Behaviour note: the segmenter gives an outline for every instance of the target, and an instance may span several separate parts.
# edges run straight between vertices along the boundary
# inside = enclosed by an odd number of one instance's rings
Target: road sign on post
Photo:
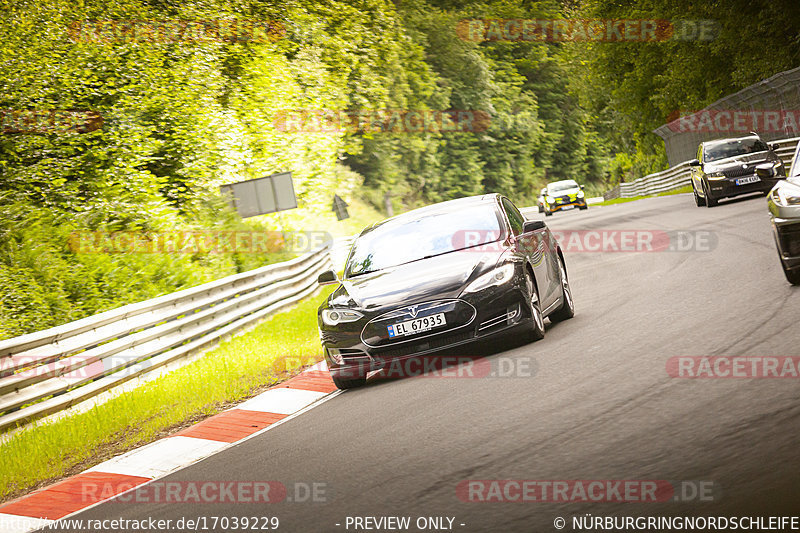
[[[228,195],[230,203],[243,219],[249,217],[297,208],[297,200],[294,191],[291,172],[285,172],[264,177],[220,186],[220,192],[224,195]]]
[[[347,205],[338,195],[334,195],[332,211],[336,212],[337,220],[342,220],[350,217],[347,211]]]

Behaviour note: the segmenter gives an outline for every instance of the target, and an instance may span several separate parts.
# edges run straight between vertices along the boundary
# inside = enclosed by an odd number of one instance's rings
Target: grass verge
[[[630,202],[648,198],[688,193],[692,193],[692,186],[689,185],[684,187],[670,191],[663,192],[655,195],[647,195],[628,198],[619,198],[605,201],[594,205],[601,205],[599,206],[611,205]]]
[[[331,289],[325,289],[322,293],[305,300],[291,309],[272,316],[245,334],[225,340],[196,361],[101,404],[85,412],[21,430],[0,445],[0,502],[9,500],[68,476],[75,474],[112,457],[163,437],[219,412],[230,406],[256,394],[297,372],[301,364],[309,364],[321,360],[322,354],[317,331],[316,308]]]

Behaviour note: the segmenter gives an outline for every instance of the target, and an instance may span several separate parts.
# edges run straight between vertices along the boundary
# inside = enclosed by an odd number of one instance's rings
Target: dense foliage
[[[5,133],[0,139],[0,337],[24,333],[263,264],[283,257],[230,254],[76,254],[66,246],[70,232],[79,230],[266,229],[324,229],[334,222],[329,207],[333,194],[366,201],[384,212],[481,192],[502,192],[528,206],[546,181],[571,177],[587,184],[587,191],[597,193],[621,179],[631,179],[665,165],[661,141],[650,132],[677,109],[693,109],[799,62],[797,2],[654,0],[489,0],[481,2],[438,0],[260,0],[134,1],[0,0],[0,110],[90,110],[102,117],[102,127],[89,132]],[[722,29],[719,38],[710,42],[602,43],[500,42],[464,40],[455,30],[461,20],[481,18],[565,18],[717,18]],[[467,131],[284,131],[277,124],[281,112],[299,110],[463,110],[486,114],[485,127]],[[96,21],[212,20],[276,21],[282,31],[270,42],[154,42],[74,39],[75,24]],[[293,171],[300,209],[243,221],[218,196],[218,185],[288,170]]]
[[[677,21],[712,21],[714,30],[713,38],[692,40],[674,39],[664,42],[573,45],[569,52],[573,87],[583,107],[592,114],[591,122],[604,139],[609,139],[616,156],[609,168],[611,181],[629,180],[666,167],[663,142],[651,131],[677,117],[678,112],[699,110],[717,100],[780,72],[800,66],[800,3],[794,0],[580,0],[572,9],[575,17],[613,19],[659,19]]]

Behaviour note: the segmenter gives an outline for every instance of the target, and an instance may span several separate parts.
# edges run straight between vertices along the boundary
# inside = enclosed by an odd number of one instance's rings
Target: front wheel
[[[701,207],[705,206],[705,199],[701,198],[698,194],[696,190],[693,185],[693,189],[694,199],[697,207]]]
[[[786,268],[786,266],[782,263],[783,270],[787,281],[793,285],[800,285],[800,269],[796,269],[792,270]]]
[[[709,209],[718,205],[718,200],[712,197],[710,193],[710,187],[704,184],[705,202],[706,205]]]
[[[331,377],[335,385],[341,390],[345,390],[360,387],[366,384],[367,376],[360,377],[356,377],[352,379],[343,379],[331,373]]]
[[[551,322],[560,322],[574,317],[574,303],[565,267],[563,261],[559,257],[559,266],[562,291],[562,305],[555,311],[549,315]]]
[[[531,324],[528,331],[528,338],[529,342],[533,342],[542,339],[545,334],[544,320],[538,295],[533,279],[530,273],[526,273],[526,285],[532,316]]]
[[[545,216],[552,216],[552,212],[545,210]]]

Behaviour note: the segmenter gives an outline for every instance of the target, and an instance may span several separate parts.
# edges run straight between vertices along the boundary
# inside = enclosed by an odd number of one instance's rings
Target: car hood
[[[500,243],[492,243],[491,247],[498,250],[485,251],[477,247],[444,254],[344,280],[329,298],[329,304],[333,306],[342,306],[369,311],[434,299],[458,297],[468,283],[484,272],[494,268],[500,257],[502,250]]]
[[[578,186],[574,188],[566,189],[558,191],[559,192],[549,193],[549,195],[554,197],[567,196],[567,195],[571,196],[575,196],[581,190]]]
[[[768,152],[759,152],[752,154],[747,154],[724,159],[705,164],[703,171],[707,173],[718,172],[722,172],[736,168],[740,168],[744,164],[750,166],[754,166],[759,163],[770,161],[776,161],[780,159],[775,154]]]

